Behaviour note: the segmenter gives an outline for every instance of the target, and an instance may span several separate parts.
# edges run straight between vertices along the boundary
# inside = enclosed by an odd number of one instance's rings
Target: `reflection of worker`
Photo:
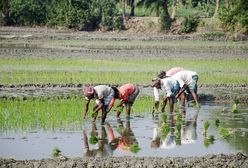
[[[166,135],[162,134],[160,130],[159,129],[161,128],[158,123],[155,123],[154,126],[153,133],[153,137],[151,143],[151,147],[154,148],[170,149],[175,147],[176,145],[176,136],[174,134],[174,129],[172,128]],[[172,115],[171,119],[170,124],[169,122],[170,126],[172,126],[174,125],[174,119]]]
[[[92,149],[90,149],[89,142],[87,135],[87,133],[84,129],[83,133],[84,149],[84,157],[97,157],[112,156],[113,154],[111,147],[108,143],[106,131],[104,126],[101,126],[101,138],[98,137],[98,133],[97,130],[96,125],[93,121],[92,123],[92,128],[91,132],[90,143],[95,144],[96,144],[96,148]]]
[[[99,110],[101,109],[102,111],[102,119],[101,124],[104,124],[104,122],[106,118],[109,105],[111,101],[114,96],[114,92],[113,88],[110,87],[105,85],[100,85],[93,87],[89,86],[85,86],[83,87],[83,91],[85,98],[85,108],[83,114],[83,116],[85,119],[88,111],[89,104],[91,99],[96,99],[95,101],[96,105],[94,107],[93,111],[96,115],[95,114],[94,120],[94,122],[96,118]]]
[[[109,109],[110,110],[113,106],[116,98],[120,100],[120,103],[116,106],[121,108],[122,109],[118,110],[116,115],[119,119],[119,117],[124,106],[126,107],[126,117],[128,118],[130,117],[131,107],[135,101],[135,100],[139,93],[139,89],[136,85],[129,83],[121,86],[116,89],[114,89],[115,93],[114,99],[110,102]]]
[[[119,119],[118,121],[119,125],[117,129],[118,134],[119,132],[119,137],[115,137],[113,130],[112,131],[111,127],[107,127],[109,134],[111,143],[115,142],[116,144],[114,149],[118,149],[128,151],[130,150],[131,145],[136,144],[138,144],[138,142],[130,126],[130,121],[128,120],[127,119],[126,124],[124,128],[123,122]]]
[[[189,116],[189,118],[185,120],[185,123],[182,128],[181,135],[181,143],[184,144],[188,144],[195,143],[195,142],[197,139],[197,134],[196,130],[197,126],[197,119],[199,111],[198,109],[192,116]]]
[[[167,77],[170,77],[176,73],[184,70],[183,68],[179,67],[174,67],[172,68],[167,71],[161,71],[157,76],[158,78],[163,79]],[[153,112],[158,111],[159,105],[159,92],[158,88],[154,87],[153,86],[154,92],[154,103]]]

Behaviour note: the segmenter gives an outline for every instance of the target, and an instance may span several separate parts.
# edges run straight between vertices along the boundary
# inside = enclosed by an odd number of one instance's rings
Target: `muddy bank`
[[[0,85],[0,98],[22,98],[26,99],[36,97],[57,97],[70,98],[74,96],[82,96],[82,88],[83,84],[27,84],[22,85]],[[239,99],[241,103],[248,103],[248,84],[205,84],[199,86],[199,95],[200,101],[205,101],[228,102],[232,102],[236,99]],[[140,96],[153,96],[153,89],[150,87],[142,85],[139,85],[140,91]],[[110,85],[109,83],[105,85]],[[117,86],[119,85],[114,85]]]
[[[71,158],[53,159],[31,160],[25,160],[21,161],[12,159],[0,159],[0,167],[4,168],[7,167],[41,167],[39,168],[65,167],[69,168],[72,167],[76,168],[83,167],[100,168],[113,167],[124,168],[129,167],[138,168],[149,167],[153,168],[170,167],[182,167],[186,168],[197,167],[206,167],[210,168],[223,167],[248,168],[248,159],[247,155],[240,153],[233,154],[227,155],[223,154],[217,155],[207,155],[203,157],[189,157],[185,158],[181,157],[170,157],[166,158],[150,157],[139,157],[141,158],[133,157],[117,157],[95,158]]]
[[[217,41],[225,41],[229,40],[236,41],[248,41],[248,35],[236,34],[228,34],[220,36],[208,35],[199,33],[191,34],[182,34],[178,35],[170,34],[166,34],[162,32],[143,32],[121,31],[110,31],[106,32],[98,31],[89,32],[85,31],[77,31],[65,29],[57,29],[37,27],[38,28],[24,27],[6,27],[0,26],[0,38],[4,39],[6,38],[10,39],[11,38],[19,39],[17,38],[40,39],[38,38],[53,39],[65,40],[72,39],[77,39],[100,40],[106,40],[106,39],[118,41],[137,40],[151,41],[176,40],[184,40]]]
[[[205,36],[200,34],[188,35],[169,35],[160,33],[154,34],[145,33],[141,34],[134,33],[134,34],[119,32],[79,32],[67,30],[62,30],[39,28],[8,27],[7,27],[0,27],[0,37],[1,41],[0,48],[0,56],[17,57],[21,58],[26,57],[40,57],[72,58],[87,58],[108,59],[120,57],[134,58],[148,58],[152,57],[157,58],[215,58],[246,58],[248,51],[246,45],[231,45],[215,46],[210,44],[206,45],[180,46],[180,51],[177,45],[170,46],[162,45],[151,46],[147,45],[143,46],[138,44],[132,45],[113,45],[104,44],[100,46],[98,45],[86,45],[81,42],[100,42],[103,41],[107,43],[110,42],[114,43],[123,42],[129,43],[146,41],[151,42],[164,42],[168,41],[172,42],[183,41],[191,42],[198,41],[225,41],[230,40],[229,37],[219,37]],[[244,43],[248,40],[248,36],[237,37],[237,41],[243,41]],[[81,43],[74,44],[68,43],[62,44],[66,41],[76,41]],[[60,42],[54,45],[55,41]]]

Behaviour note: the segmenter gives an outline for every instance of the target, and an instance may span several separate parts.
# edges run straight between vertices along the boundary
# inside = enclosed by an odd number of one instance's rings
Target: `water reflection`
[[[186,116],[186,112],[184,108],[181,114],[169,114],[169,116],[166,122],[160,121],[158,116],[154,116],[153,118],[154,122],[153,135],[152,140],[150,146],[153,148],[170,149],[174,148],[178,145],[183,145],[195,143],[197,139],[197,120],[199,112],[199,109],[195,112],[192,114]]]
[[[100,126],[100,129],[97,129],[96,123],[92,121],[91,125],[90,138],[88,138],[87,132],[85,129],[83,132],[83,140],[84,152],[83,157],[101,157],[112,156],[114,151],[118,150],[122,152],[128,152],[137,153],[140,149],[138,145],[138,142],[131,128],[130,124],[130,120],[126,120],[125,123],[122,120],[118,119],[117,121],[117,125],[113,126],[113,129],[112,126],[108,123]]]
[[[111,156],[113,155],[113,151],[110,143],[108,142],[106,130],[104,126],[101,126],[100,131],[101,136],[98,135],[98,131],[95,122],[92,122],[91,125],[90,139],[88,139],[87,133],[85,129],[83,132],[84,153],[83,156],[86,157],[102,157]],[[92,149],[90,149],[89,141],[92,145],[96,146]]]

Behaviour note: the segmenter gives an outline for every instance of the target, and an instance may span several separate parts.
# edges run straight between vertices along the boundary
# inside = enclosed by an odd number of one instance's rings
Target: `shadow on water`
[[[132,117],[130,120],[124,119],[116,119],[113,113],[108,116],[106,125],[101,125],[97,120],[95,124],[90,121],[84,122],[82,128],[73,130],[67,130],[58,128],[53,131],[45,130],[19,131],[13,130],[0,132],[0,157],[11,157],[17,159],[38,159],[51,157],[51,150],[56,147],[62,151],[62,154],[68,157],[86,157],[127,156],[150,156],[155,157],[180,156],[184,157],[189,156],[202,156],[207,154],[234,153],[241,151],[248,154],[248,124],[247,126],[248,117],[247,106],[239,106],[239,113],[233,113],[229,110],[223,110],[223,106],[227,109],[232,108],[224,104],[223,105],[210,103],[206,103],[201,106],[200,111],[192,107],[187,107],[186,115],[179,115],[180,113],[167,114],[165,122],[161,113],[158,113],[153,116],[149,113],[136,114],[132,112]],[[230,131],[230,137],[226,139],[222,137],[218,130],[223,127]],[[205,121],[209,121],[209,127],[206,131],[206,135],[203,135]],[[219,125],[216,125],[216,119],[219,119]],[[214,140],[210,140],[212,136]]]

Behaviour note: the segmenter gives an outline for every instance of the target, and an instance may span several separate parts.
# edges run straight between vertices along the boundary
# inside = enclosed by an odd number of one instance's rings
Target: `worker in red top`
[[[121,110],[117,110],[117,114],[116,115],[118,119],[125,105],[126,109],[126,112],[127,116],[125,117],[129,118],[130,117],[131,107],[133,104],[135,100],[139,93],[139,89],[136,85],[129,83],[127,84],[125,84],[116,89],[115,90],[115,95],[113,99],[111,101],[109,107],[109,112],[112,107],[113,107],[115,100],[115,99],[119,99],[120,101],[120,103],[116,106],[121,108],[119,109]]]

